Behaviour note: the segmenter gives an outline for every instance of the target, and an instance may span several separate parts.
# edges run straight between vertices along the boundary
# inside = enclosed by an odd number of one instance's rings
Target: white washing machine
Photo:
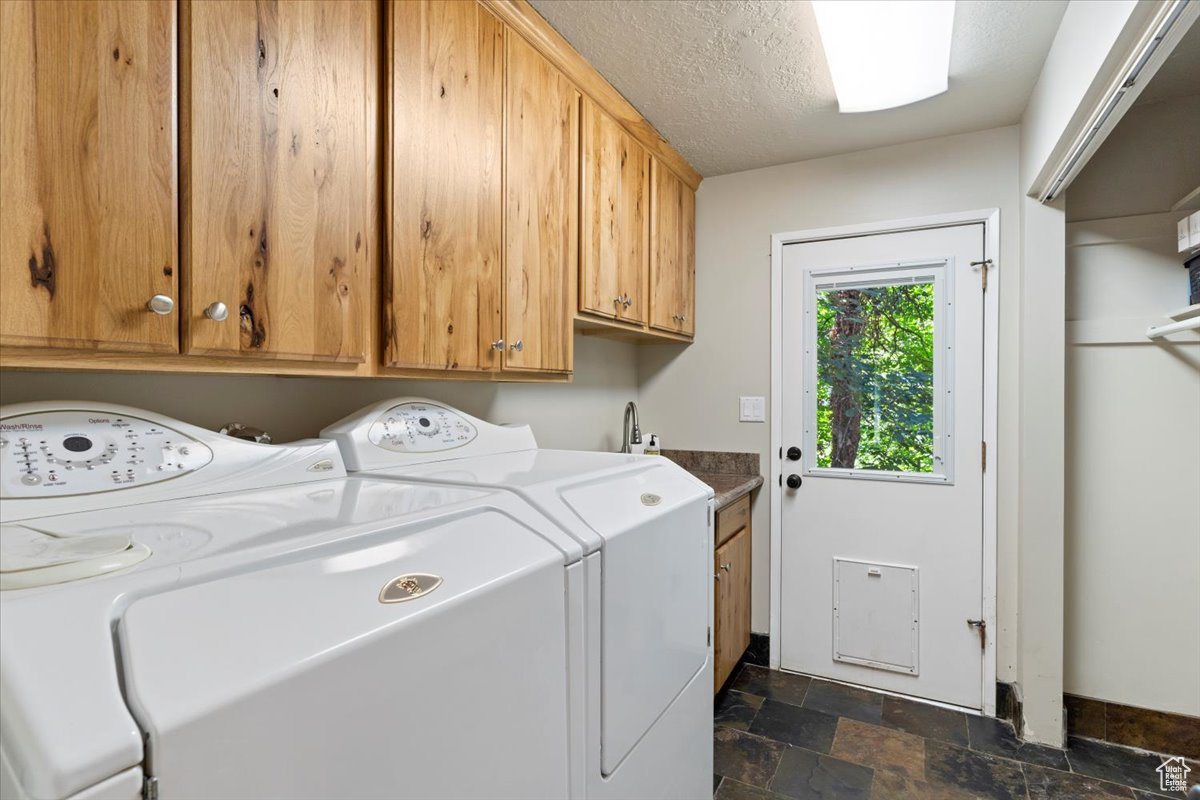
[[[712,794],[712,679],[713,491],[678,466],[660,457],[539,449],[529,427],[496,426],[439,403],[418,399],[398,399],[371,406],[326,428],[321,435],[336,440],[351,473],[441,485],[504,488],[523,498],[555,522],[580,545],[585,579],[580,613],[572,619],[585,646],[581,664],[572,664],[572,702],[583,707],[581,748],[572,751],[573,789],[590,798],[702,798]]]
[[[129,800],[133,798],[561,798],[570,795],[569,630],[567,596],[580,594],[582,547],[517,498],[505,492],[346,477],[337,446],[321,440],[274,447],[235,440],[144,411],[108,405],[69,403],[0,407],[0,795],[7,799]]]

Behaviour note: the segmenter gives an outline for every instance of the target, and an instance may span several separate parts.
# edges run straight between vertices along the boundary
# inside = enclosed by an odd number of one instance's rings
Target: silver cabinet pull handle
[[[491,346],[493,350],[503,351],[505,347],[505,339],[499,339],[493,342]]]
[[[228,307],[223,303],[218,301],[212,303],[205,308],[204,315],[209,319],[218,322],[222,322],[228,318]]]
[[[174,303],[173,299],[168,296],[160,294],[155,294],[147,303],[147,309],[156,314],[162,316],[168,315],[173,311]]]
[[[510,345],[510,349],[518,352],[523,351],[523,342],[520,338]]]

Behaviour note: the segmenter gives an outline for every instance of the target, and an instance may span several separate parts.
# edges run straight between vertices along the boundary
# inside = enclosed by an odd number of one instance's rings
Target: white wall
[[[268,377],[245,376],[38,372],[5,371],[0,374],[0,403],[55,399],[86,399],[120,403],[153,410],[212,429],[234,420],[270,430],[277,442],[316,435],[324,425],[377,400],[403,395],[415,395],[440,400],[492,422],[530,422],[542,447],[611,450],[619,449],[624,403],[637,397],[636,346],[588,336],[576,336],[575,377],[572,384],[534,384],[374,379]]]
[[[1044,180],[1049,161],[1062,157],[1072,138],[1063,134],[1076,128],[1105,86],[1095,78],[1112,67],[1113,62],[1119,59],[1132,34],[1131,20],[1141,20],[1152,12],[1155,3],[1135,0],[1070,0],[1024,114],[1023,155],[1026,181],[1021,188],[1026,192],[1039,176]]]
[[[738,423],[738,395],[770,395],[770,246],[772,233],[995,207],[1001,208],[1000,301],[1000,386],[1007,387],[1016,371],[1016,287],[1008,282],[1018,271],[1018,131],[1014,126],[709,178],[702,184],[697,197],[697,339],[691,347],[665,345],[641,349],[639,363],[642,427],[662,434],[666,447],[759,452],[764,471],[770,468],[770,431],[766,424]],[[997,465],[1000,485],[999,578],[999,679],[1012,680],[1015,661],[1015,462],[1008,457],[1016,437],[1015,397],[1005,392],[1000,399],[1000,439]],[[771,475],[754,504],[752,629],[766,633],[769,621],[769,496],[777,487]]]
[[[1073,223],[1067,226],[1067,329],[1076,335],[1067,352],[1065,658],[1064,689],[1069,693],[1147,708],[1200,716],[1200,641],[1196,614],[1200,606],[1200,520],[1196,515],[1200,482],[1200,336],[1194,333],[1175,335],[1170,343],[1153,343],[1143,335],[1147,323],[1162,323],[1164,312],[1187,305],[1187,279],[1175,246],[1175,212]],[[1074,185],[1066,198],[1071,207],[1079,193]],[[1136,169],[1137,162],[1126,162],[1125,171]]]

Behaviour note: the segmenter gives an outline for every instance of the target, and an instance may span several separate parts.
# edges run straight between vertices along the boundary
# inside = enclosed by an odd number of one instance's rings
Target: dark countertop
[[[760,461],[758,453],[751,453],[665,449],[662,454],[714,489],[716,509],[721,509],[762,485],[764,480],[760,473]]]
[[[715,503],[717,511],[721,509],[762,485],[765,481],[761,475],[742,475],[726,474],[692,473],[699,479],[713,488],[715,495]]]

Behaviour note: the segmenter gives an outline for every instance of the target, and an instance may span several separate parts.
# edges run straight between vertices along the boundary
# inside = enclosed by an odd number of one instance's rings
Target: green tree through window
[[[817,291],[817,467],[928,473],[933,471],[933,346],[934,288],[932,282]]]

